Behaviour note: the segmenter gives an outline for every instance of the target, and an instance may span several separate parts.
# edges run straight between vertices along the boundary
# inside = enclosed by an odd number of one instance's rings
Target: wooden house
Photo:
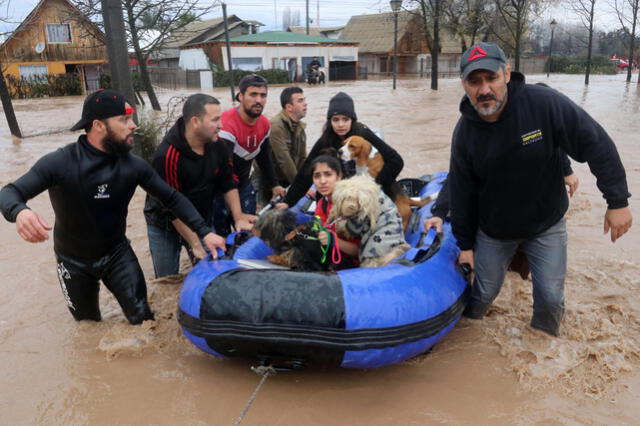
[[[368,73],[375,74],[390,74],[392,70],[393,59],[394,19],[393,12],[352,16],[342,32],[341,38],[359,42],[359,65],[367,67]],[[424,37],[421,20],[416,11],[402,10],[398,15],[398,34],[397,38],[398,56],[398,74],[414,74],[420,71],[421,62],[424,70],[426,65],[431,63],[431,55]],[[462,52],[460,41],[441,27],[440,38],[439,66],[442,71],[457,70]]]
[[[107,57],[104,33],[72,4],[67,0],[41,0],[20,25],[0,47],[0,60],[5,74],[18,78],[38,75],[76,73],[82,81],[82,87],[89,92],[97,90],[100,86],[100,77],[103,67],[107,62]]]

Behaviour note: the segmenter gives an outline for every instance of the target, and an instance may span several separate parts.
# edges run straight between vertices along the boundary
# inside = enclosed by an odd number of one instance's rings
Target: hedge
[[[586,55],[553,55],[551,58],[551,72],[574,74],[584,74],[586,71],[586,67],[587,59]],[[607,56],[595,54],[597,55],[592,55],[591,64],[591,74],[616,74],[617,71],[613,63],[609,60]]]
[[[19,99],[32,98],[52,97],[57,96],[78,95],[82,95],[82,88],[79,74],[68,74],[36,75],[25,78],[25,77],[17,78],[11,75],[7,75],[6,77],[11,97]]]

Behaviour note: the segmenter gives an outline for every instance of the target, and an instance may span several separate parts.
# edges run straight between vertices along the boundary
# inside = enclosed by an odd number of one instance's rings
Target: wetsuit
[[[225,144],[219,141],[208,143],[204,146],[204,154],[194,153],[185,137],[185,120],[181,117],[167,133],[153,155],[152,164],[157,173],[171,186],[185,195],[209,225],[213,225],[213,206],[212,201],[215,195],[221,195],[237,187],[238,178],[233,172],[233,162]],[[151,195],[147,195],[144,210],[148,230],[149,242],[156,278],[178,273],[181,246],[185,246],[189,250],[188,244],[182,239],[171,223],[176,218],[159,200]]]
[[[42,157],[26,174],[0,191],[0,209],[7,220],[14,223],[19,212],[27,208],[26,201],[47,189],[55,214],[55,224],[53,232],[54,248],[58,263],[58,273],[63,293],[72,314],[77,320],[88,319],[101,320],[98,302],[99,280],[114,294],[130,323],[136,324],[153,317],[147,301],[145,281],[142,271],[125,235],[128,205],[138,185],[157,198],[201,237],[210,232],[203,219],[184,196],[164,182],[147,162],[131,154],[119,156],[108,154],[95,148],[87,142],[86,135],[81,135],[77,141]]]

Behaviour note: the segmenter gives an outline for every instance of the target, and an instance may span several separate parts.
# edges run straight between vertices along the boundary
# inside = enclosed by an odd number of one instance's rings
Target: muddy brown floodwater
[[[570,424],[637,424],[640,417],[640,269],[638,224],[614,245],[602,232],[604,202],[586,165],[574,164],[582,185],[572,200],[568,216],[570,262],[566,284],[566,316],[560,337],[554,339],[533,331],[527,326],[531,315],[531,283],[509,272],[503,291],[484,322],[463,319],[433,352],[396,365],[369,371],[329,369],[282,373],[268,379],[243,422],[247,425],[277,425]],[[165,425],[232,424],[259,381],[246,360],[219,360],[198,351],[182,336],[174,315],[182,276],[148,282],[150,298],[157,320],[136,328],[127,325],[115,300],[102,288],[102,323],[76,323],[68,312],[56,279],[52,243],[28,244],[17,236],[14,225],[0,220],[0,374],[2,378],[0,417],[1,424],[150,424]],[[309,102],[308,135],[310,142],[318,138],[330,97],[342,89],[354,97],[359,120],[384,131],[385,139],[403,155],[406,165],[402,176],[416,176],[447,169],[452,129],[458,117],[457,105],[462,92],[457,79],[441,80],[439,92],[430,91],[427,80],[403,80],[394,92],[389,81],[363,81],[304,89]],[[637,222],[640,187],[640,157],[637,146],[640,136],[640,88],[618,76],[593,76],[588,89],[583,86],[581,76],[529,76],[528,82],[544,81],[564,92],[596,118],[613,137],[625,165]],[[0,123],[0,185],[4,185],[25,172],[42,155],[74,140],[78,135],[66,132],[12,140],[3,117]],[[80,116],[82,98],[81,97],[15,101],[15,108],[24,133],[32,136],[70,127]],[[128,233],[147,277],[153,277],[142,211],[144,194],[139,190],[130,206]],[[46,192],[29,203],[52,224],[53,214]],[[280,87],[273,87],[266,112],[270,116],[278,112]],[[222,89],[214,92],[228,109],[230,93]],[[189,91],[165,91],[160,94],[163,102]]]

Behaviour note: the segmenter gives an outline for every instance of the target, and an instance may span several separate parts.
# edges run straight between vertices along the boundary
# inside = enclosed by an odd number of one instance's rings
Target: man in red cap
[[[506,269],[518,246],[522,247],[531,268],[533,287],[533,311],[531,326],[553,335],[558,335],[564,312],[564,283],[567,265],[567,234],[564,216],[568,207],[568,199],[564,181],[563,152],[578,162],[587,162],[607,203],[604,219],[604,233],[611,232],[612,243],[628,231],[632,224],[632,216],[628,206],[629,195],[624,169],[614,143],[602,127],[580,107],[555,90],[541,85],[525,84],[525,77],[519,72],[512,72],[502,49],[493,43],[479,43],[470,47],[461,57],[461,82],[466,94],[460,105],[461,117],[454,129],[449,176],[452,229],[460,249],[459,263],[466,263],[475,268],[475,277],[470,301],[463,315],[476,319],[482,319],[501,289]]]
[[[145,279],[137,259],[125,234],[128,205],[138,185],[158,199],[203,239],[207,247],[215,254],[217,248],[224,249],[224,240],[210,231],[202,217],[184,196],[164,182],[146,161],[129,153],[136,125],[132,120],[133,109],[119,93],[111,90],[100,90],[88,96],[85,101],[81,119],[71,130],[84,129],[86,133],[80,136],[77,141],[44,156],[24,176],[0,190],[0,210],[7,220],[16,223],[18,234],[26,241],[33,243],[47,241],[51,227],[43,217],[28,208],[26,202],[47,189],[56,216],[53,234],[58,276],[64,297],[70,311],[76,320],[101,320],[98,300],[99,280],[112,292],[130,323],[137,324],[154,318],[147,301]]]

